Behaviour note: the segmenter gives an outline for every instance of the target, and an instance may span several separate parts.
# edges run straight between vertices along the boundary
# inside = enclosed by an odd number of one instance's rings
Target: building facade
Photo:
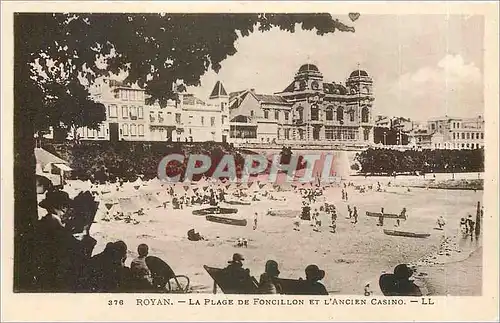
[[[145,91],[137,87],[124,85],[120,82],[112,80],[104,80],[94,85],[91,92],[94,98],[105,106],[106,112],[106,119],[101,124],[99,130],[84,128],[77,129],[77,134],[80,140],[161,141],[187,141],[191,142],[206,141],[226,141],[229,136],[229,119],[228,104],[229,98],[222,84],[217,82],[207,103],[183,91],[178,91],[176,100],[169,100],[163,107],[158,104],[147,105]]]
[[[454,118],[446,116],[442,118],[438,118],[427,121],[427,129],[421,129],[413,131],[410,136],[411,138],[410,144],[415,148],[422,149],[479,149],[484,147],[484,118],[480,116],[476,118]]]
[[[304,143],[354,145],[366,146],[373,144],[373,129],[374,125],[373,116],[373,81],[365,71],[357,70],[351,73],[345,84],[324,81],[323,76],[317,67],[312,64],[306,64],[300,67],[293,80],[283,91],[272,95],[257,94],[254,90],[249,90],[231,93],[230,98],[231,137],[233,141],[260,142],[273,142],[281,144],[292,143]]]

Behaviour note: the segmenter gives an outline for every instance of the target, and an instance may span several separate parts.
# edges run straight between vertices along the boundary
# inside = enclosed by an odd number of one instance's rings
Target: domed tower
[[[349,109],[356,112],[357,120],[359,127],[359,138],[366,143],[373,143],[373,128],[374,124],[373,115],[373,103],[374,99],[373,92],[373,80],[365,70],[357,69],[351,73],[346,83],[348,94],[351,98],[349,101]]]
[[[322,83],[323,81],[323,76],[316,65],[312,64],[303,64],[299,69],[295,76],[295,91],[314,90],[321,91],[323,87]]]
[[[349,77],[346,83],[349,89],[349,94],[372,94],[373,88],[373,81],[366,71],[358,69],[352,72]]]

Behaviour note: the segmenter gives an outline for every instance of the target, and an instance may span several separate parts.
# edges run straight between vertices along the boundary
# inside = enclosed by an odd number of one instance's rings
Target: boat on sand
[[[402,219],[405,218],[400,215],[401,214],[396,214],[384,213],[384,218],[398,218]],[[382,214],[379,212],[368,212],[367,210],[366,214],[367,216],[372,217],[380,217]]]
[[[240,226],[246,226],[247,224],[247,220],[245,219],[239,219],[220,217],[221,216],[208,215],[207,217],[206,215],[206,220],[212,222],[224,224]]]
[[[210,208],[206,208],[192,211],[193,216],[194,215],[202,215],[221,214],[233,214],[238,212],[238,209],[233,208],[213,207],[208,207]]]
[[[426,233],[418,233],[405,231],[395,230],[391,230],[385,229],[383,230],[386,235],[397,236],[409,237],[416,238],[426,238],[430,236],[430,234]]]

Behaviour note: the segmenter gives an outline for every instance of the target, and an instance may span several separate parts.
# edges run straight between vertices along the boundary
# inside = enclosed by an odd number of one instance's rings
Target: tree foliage
[[[388,149],[368,149],[356,155],[356,160],[361,164],[361,172],[366,173],[378,174],[411,173],[419,172],[424,173],[442,172],[446,173],[467,172],[479,172],[484,171],[484,149],[468,150],[424,150],[420,151],[414,150],[401,151]]]

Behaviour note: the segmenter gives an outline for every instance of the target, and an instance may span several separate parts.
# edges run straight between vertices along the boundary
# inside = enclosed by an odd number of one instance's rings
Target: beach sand
[[[205,221],[205,216],[194,216],[191,211],[205,207],[192,207],[182,210],[157,208],[149,210],[142,216],[134,216],[140,222],[136,225],[122,221],[100,222],[93,224],[91,234],[98,242],[93,254],[101,252],[108,241],[122,240],[127,243],[129,250],[127,265],[137,256],[136,249],[141,242],[149,245],[151,255],[159,256],[167,262],[178,275],[187,275],[191,280],[192,292],[212,293],[213,282],[202,266],[226,267],[233,253],[240,252],[245,258],[244,264],[257,279],[263,271],[266,260],[277,260],[283,278],[295,278],[304,277],[304,269],[309,264],[316,264],[327,272],[323,281],[329,292],[341,295],[363,295],[365,283],[369,282],[378,288],[378,276],[383,272],[391,272],[397,264],[415,262],[439,251],[439,247],[445,237],[456,235],[459,221],[469,213],[475,216],[477,201],[482,201],[482,191],[439,190],[413,189],[409,192],[405,187],[385,187],[386,192],[369,191],[363,194],[356,191],[351,187],[349,191],[349,202],[341,201],[341,188],[329,188],[325,193],[325,200],[336,205],[338,210],[337,233],[329,232],[330,219],[323,215],[321,232],[314,232],[308,221],[302,221],[301,231],[293,231],[294,218],[271,216],[266,216],[265,212],[270,208],[289,211],[290,216],[297,214],[301,206],[301,198],[294,192],[273,192],[273,196],[287,199],[280,202],[265,200],[253,203],[249,206],[226,206],[238,208],[238,213],[232,217],[248,219],[249,224],[245,227],[233,226]],[[453,263],[428,266],[418,265],[418,272],[427,273],[425,280],[432,295],[474,295],[481,292],[481,284],[482,254],[480,250],[467,259]],[[403,207],[407,208],[408,220],[398,229],[432,234],[429,238],[421,239],[385,235],[381,227],[376,226],[377,218],[367,217],[365,211],[378,212],[382,206],[386,213],[399,213]],[[359,223],[355,225],[347,218],[347,204],[358,207]],[[207,241],[192,242],[187,240],[187,231],[192,228],[206,237]],[[438,215],[443,215],[447,223],[444,231],[434,230]],[[236,248],[236,240],[241,237],[247,238],[249,242],[248,248]],[[252,214],[259,211],[257,231],[252,230]],[[378,180],[358,178],[354,185],[374,183]],[[384,228],[394,229],[395,219],[386,219]]]

